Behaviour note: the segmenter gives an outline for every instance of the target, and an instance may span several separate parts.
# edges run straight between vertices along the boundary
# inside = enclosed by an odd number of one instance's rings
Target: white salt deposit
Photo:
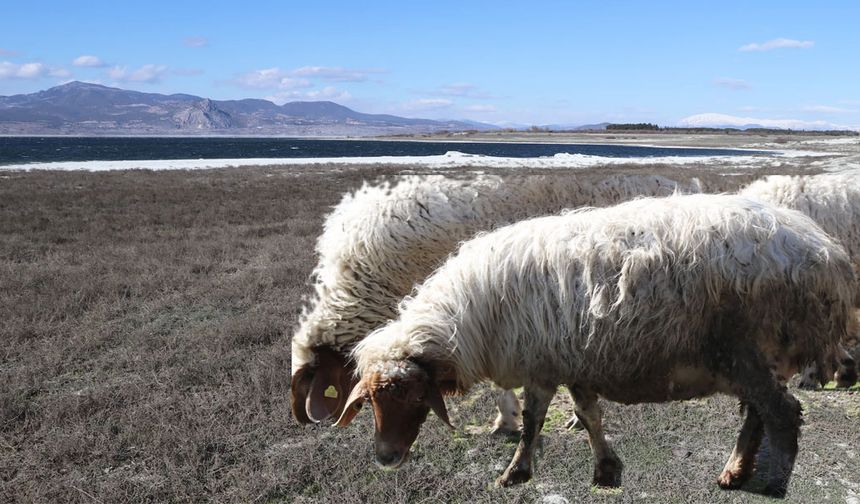
[[[770,151],[771,156],[755,155],[715,156],[676,156],[623,158],[561,153],[553,156],[523,158],[483,156],[450,151],[443,155],[428,156],[333,157],[329,158],[269,158],[213,159],[150,160],[94,161],[75,161],[1,165],[0,170],[51,170],[72,171],[76,170],[95,171],[142,169],[157,170],[188,170],[256,166],[303,166],[320,164],[369,165],[379,164],[405,166],[423,166],[439,168],[472,167],[523,168],[584,168],[601,165],[626,164],[670,164],[674,165],[697,164],[728,164],[752,167],[766,165],[781,164],[783,158],[818,156],[822,154],[802,151]]]

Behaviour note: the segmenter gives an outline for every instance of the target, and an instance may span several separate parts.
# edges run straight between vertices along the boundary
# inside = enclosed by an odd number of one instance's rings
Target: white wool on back
[[[315,294],[303,316],[292,341],[292,371],[313,360],[312,347],[327,345],[337,349],[347,349],[374,329],[395,317],[397,304],[412,290],[414,284],[423,280],[464,240],[483,230],[488,230],[530,217],[558,212],[565,208],[609,205],[641,195],[668,195],[677,191],[700,192],[698,181],[683,186],[662,176],[616,175],[597,182],[569,177],[530,176],[506,180],[495,176],[480,176],[469,181],[439,176],[406,176],[396,184],[366,185],[352,194],[347,194],[326,220],[316,248],[320,260],[314,272]]]
[[[758,199],[775,205],[800,211],[813,219],[827,232],[841,241],[851,256],[855,264],[860,268],[860,170],[835,174],[824,174],[808,176],[770,176],[755,182],[740,191],[741,195]]]
[[[359,373],[364,374],[380,361],[414,359],[447,363],[455,368],[462,390],[485,378],[507,389],[540,380],[540,376],[580,380],[605,380],[608,376],[631,380],[660,363],[684,362],[702,355],[714,344],[707,342],[713,318],[727,300],[735,299],[764,336],[759,345],[779,345],[780,328],[789,327],[795,342],[814,353],[831,348],[842,334],[835,319],[831,319],[832,331],[821,336],[820,312],[844,317],[853,299],[853,275],[846,252],[806,216],[801,213],[730,195],[696,195],[641,199],[604,209],[592,209],[524,221],[469,240],[401,305],[399,318],[366,337],[353,351]],[[833,305],[832,311],[821,309],[822,303]]]

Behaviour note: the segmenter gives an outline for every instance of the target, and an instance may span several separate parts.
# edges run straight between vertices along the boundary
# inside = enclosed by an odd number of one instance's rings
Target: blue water
[[[747,155],[752,152],[727,149],[700,149],[614,145],[578,144],[492,143],[428,142],[359,140],[320,140],[276,138],[126,138],[35,137],[0,137],[0,165],[5,164],[63,161],[95,161],[179,159],[290,158],[317,157],[427,156],[444,154],[451,151],[490,156],[519,158],[549,156],[564,153],[626,158],[677,156],[714,156]]]

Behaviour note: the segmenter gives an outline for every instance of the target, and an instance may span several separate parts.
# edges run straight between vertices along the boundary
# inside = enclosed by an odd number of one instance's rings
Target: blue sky
[[[772,124],[860,127],[860,1],[658,2],[585,1],[575,2],[430,1],[324,2],[100,2],[6,1],[1,8],[5,19],[0,37],[0,95],[34,92],[73,79],[150,92],[169,93],[182,92],[219,99],[254,97],[277,101],[332,100],[364,112],[435,118],[467,118],[495,123],[578,124],[607,121],[656,122],[663,125],[692,124],[709,119],[700,114],[725,114],[712,120],[777,121]]]

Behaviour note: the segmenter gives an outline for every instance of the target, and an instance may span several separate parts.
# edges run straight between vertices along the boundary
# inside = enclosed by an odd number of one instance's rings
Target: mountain
[[[554,131],[588,131],[605,130],[610,123],[603,122],[603,123],[579,125],[575,124],[556,124],[542,125],[541,128],[542,128]]]
[[[468,121],[440,121],[406,118],[390,115],[361,113],[330,101],[292,102],[279,106],[267,100],[249,99],[220,101],[186,94],[170,94],[145,93],[75,81],[35,93],[0,97],[0,134],[155,135],[197,135],[201,134],[242,135],[339,136],[362,136],[422,133],[496,128],[490,125]]]
[[[819,120],[813,121],[794,119],[767,119],[747,117],[741,117],[717,113],[704,113],[683,118],[678,122],[679,126],[691,128],[702,127],[748,129],[759,128],[805,130],[850,130],[859,128]]]

